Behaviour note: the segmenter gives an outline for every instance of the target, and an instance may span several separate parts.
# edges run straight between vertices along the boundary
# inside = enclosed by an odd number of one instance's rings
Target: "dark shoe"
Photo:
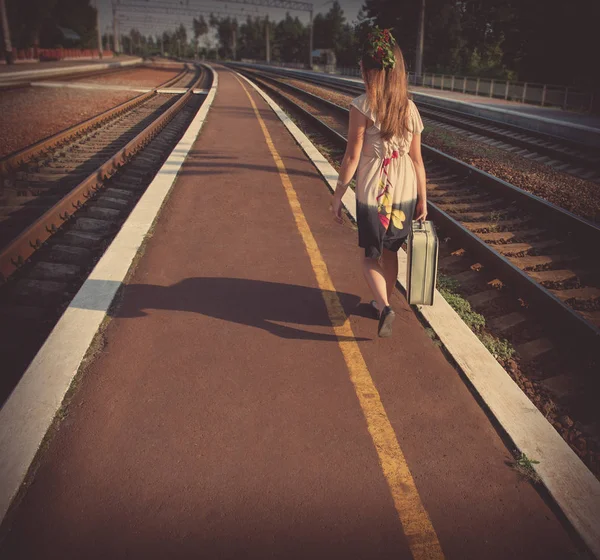
[[[386,306],[381,314],[379,322],[378,333],[379,337],[385,338],[386,337],[390,337],[392,333],[392,324],[395,318],[395,313],[390,306]]]

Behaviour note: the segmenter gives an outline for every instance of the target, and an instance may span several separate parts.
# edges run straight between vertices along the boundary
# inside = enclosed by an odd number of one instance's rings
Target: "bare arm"
[[[339,175],[335,193],[337,196],[340,191],[340,198],[344,194],[356,171],[359,162],[364,140],[364,136],[367,124],[367,117],[355,108],[351,106],[349,118],[348,141]]]
[[[357,169],[363,145],[365,132],[368,122],[368,118],[355,108],[351,106],[350,113],[347,146],[342,163],[332,204],[332,210],[337,221],[342,221],[341,210],[341,200],[347,189]]]
[[[427,212],[426,176],[425,169],[421,151],[421,134],[415,134],[413,136],[409,152],[409,156],[413,162],[415,168],[417,179],[417,203],[415,211],[415,220],[422,220],[426,219]]]

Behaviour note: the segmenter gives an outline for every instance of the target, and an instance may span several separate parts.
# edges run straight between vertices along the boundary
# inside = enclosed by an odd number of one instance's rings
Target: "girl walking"
[[[380,337],[390,337],[395,314],[389,303],[396,282],[398,271],[397,253],[409,233],[412,219],[424,220],[427,214],[426,195],[426,177],[421,152],[421,135],[423,124],[416,106],[408,97],[405,67],[402,54],[389,30],[376,28],[369,33],[362,52],[361,67],[366,93],[353,100],[351,105],[347,146],[332,203],[332,211],[337,222],[342,222],[342,198],[353,176],[357,172],[356,189],[359,246],[365,250],[361,268],[374,297],[373,305],[379,318],[378,333]]]

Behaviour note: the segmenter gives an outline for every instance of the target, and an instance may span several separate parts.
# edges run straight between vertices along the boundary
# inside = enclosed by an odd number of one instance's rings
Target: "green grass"
[[[442,289],[440,292],[444,298],[457,313],[461,318],[472,330],[477,331],[485,326],[485,318],[481,315],[471,309],[470,303],[461,296],[451,291]]]
[[[497,360],[506,361],[514,355],[515,351],[511,344],[506,339],[499,339],[488,333],[484,333],[479,338],[489,351]]]
[[[459,284],[455,279],[438,273],[437,287],[443,297],[469,327],[478,337],[495,359],[502,362],[506,361],[514,355],[515,351],[511,344],[507,340],[497,338],[484,330],[485,326],[485,319],[483,316],[472,309],[470,304],[463,296],[458,293],[459,288]]]
[[[437,285],[438,289],[444,298],[459,315],[461,318],[472,330],[477,331],[485,326],[485,318],[478,313],[472,310],[470,303],[459,294],[457,292],[459,286],[458,281],[439,273]]]
[[[425,330],[426,334],[430,337],[433,342],[437,347],[441,347],[442,343],[433,329],[429,327],[426,327]]]
[[[490,221],[493,222],[498,223],[502,216],[502,212],[501,211],[493,210],[490,214]]]
[[[502,212],[498,211],[492,211],[490,214],[490,225],[488,228],[489,231],[493,233],[493,232],[497,232],[499,227],[499,222],[502,217]]]
[[[514,466],[517,471],[524,476],[532,481],[538,483],[542,481],[532,465],[539,464],[537,460],[528,458],[525,453],[521,453],[518,459],[516,459]]]
[[[323,155],[330,156],[331,158],[332,152],[332,148],[323,145],[319,145],[319,150]]]
[[[437,279],[437,287],[439,291],[443,290],[455,292],[459,289],[459,283],[454,278],[444,275],[440,273]]]

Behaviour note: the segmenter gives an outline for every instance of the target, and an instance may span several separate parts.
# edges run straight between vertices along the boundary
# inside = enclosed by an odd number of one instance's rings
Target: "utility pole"
[[[270,64],[270,29],[269,18],[267,14],[265,21],[266,39],[266,62]]]
[[[237,56],[236,57],[237,45],[237,27],[234,26],[232,30],[232,44],[233,60],[236,60]]]
[[[98,0],[95,0],[94,4],[96,11],[96,22],[97,38],[97,42],[99,57],[101,60],[103,57],[103,48],[99,17]]]
[[[424,33],[425,11],[425,0],[421,0],[419,19],[418,35],[416,56],[415,75],[415,85],[418,85],[422,72],[423,51],[424,41]]]
[[[14,61],[11,41],[9,28],[5,5],[5,0],[0,0],[0,18],[2,26],[2,32],[4,40],[4,57],[7,64],[12,64]]]
[[[311,3],[311,8],[309,14],[309,55],[308,68],[312,70],[313,64],[312,65],[313,40],[313,14],[312,5]]]
[[[112,6],[113,16],[113,49],[116,55],[119,51],[119,43],[117,25],[117,3],[113,0]]]

